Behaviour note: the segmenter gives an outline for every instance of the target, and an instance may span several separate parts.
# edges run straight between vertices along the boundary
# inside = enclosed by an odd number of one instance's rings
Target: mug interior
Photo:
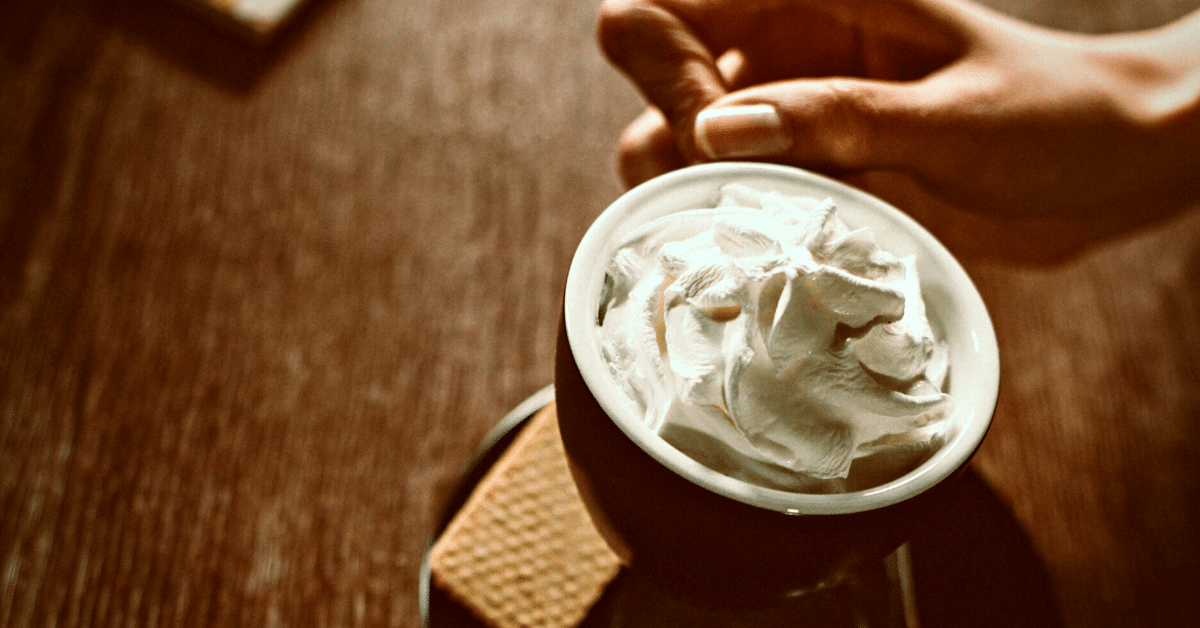
[[[940,242],[906,214],[877,198],[843,183],[800,169],[768,164],[727,162],[692,166],[652,179],[622,195],[601,214],[585,234],[570,266],[565,290],[564,311],[567,336],[576,365],[594,398],[622,432],[653,458],[682,477],[709,490],[744,503],[789,514],[843,514],[880,508],[911,498],[954,474],[979,446],[989,426],[998,396],[999,364],[995,334],[983,300],[962,266]],[[953,414],[945,420],[954,421],[958,431],[929,459],[909,473],[889,482],[861,491],[833,494],[797,493],[763,487],[719,473],[678,450],[645,425],[641,411],[613,379],[601,354],[597,317],[604,278],[609,260],[631,231],[646,222],[676,211],[715,206],[722,186],[734,182],[783,194],[833,199],[839,216],[849,228],[870,227],[883,249],[899,256],[915,255],[928,317],[937,335],[948,342],[950,367],[948,391],[956,402]]]

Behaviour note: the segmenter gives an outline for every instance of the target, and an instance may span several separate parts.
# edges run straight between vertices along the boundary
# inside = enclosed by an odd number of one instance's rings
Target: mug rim
[[[581,240],[569,268],[564,295],[564,321],[572,357],[588,389],[607,415],[640,449],[678,475],[710,491],[750,505],[792,515],[855,513],[886,507],[914,497],[954,475],[971,457],[989,429],[998,396],[999,362],[995,332],[981,296],[965,270],[944,245],[911,217],[875,196],[830,178],[794,167],[752,162],[718,162],[685,167],[646,181],[621,195],[598,216]],[[748,180],[778,184],[790,190],[822,194],[847,201],[859,211],[899,228],[903,236],[924,253],[917,261],[939,271],[938,282],[944,285],[943,295],[956,318],[969,321],[971,347],[958,347],[973,356],[967,380],[975,389],[969,399],[956,398],[952,419],[964,421],[957,433],[925,462],[901,477],[868,489],[845,493],[811,494],[769,488],[727,476],[696,461],[646,426],[641,412],[612,377],[601,355],[596,320],[604,274],[621,234],[656,216],[698,207],[694,204],[671,208],[674,198],[716,193],[723,184]],[[953,387],[959,374],[951,363]],[[637,212],[647,213],[639,221]],[[923,291],[926,278],[922,270]]]

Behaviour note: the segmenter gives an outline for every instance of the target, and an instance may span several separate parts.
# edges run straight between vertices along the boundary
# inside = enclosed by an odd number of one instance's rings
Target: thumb
[[[713,160],[762,159],[822,170],[852,171],[913,166],[929,148],[925,142],[929,108],[923,105],[918,83],[904,83],[845,78],[831,79],[801,79],[758,86],[732,93],[713,102],[696,116],[693,132],[697,151]]]

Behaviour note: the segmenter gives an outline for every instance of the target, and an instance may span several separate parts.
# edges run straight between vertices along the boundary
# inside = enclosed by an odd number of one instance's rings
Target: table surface
[[[507,410],[550,381],[561,286],[574,247],[591,220],[622,191],[613,167],[617,134],[642,106],[636,93],[602,58],[594,43],[595,2],[588,0],[324,0],[310,3],[270,46],[256,49],[214,29],[204,16],[158,2],[6,0],[0,11],[0,626],[418,625],[418,573],[427,537],[445,498],[480,440]],[[974,468],[1020,524],[1045,568],[1067,626],[1174,626],[1200,615],[1199,463],[1192,441],[1200,436],[1200,211],[1189,208],[1170,221],[1062,260],[1031,262],[1018,239],[981,238],[958,222],[927,215],[930,227],[962,258],[991,308],[1003,355],[1002,394],[994,424]],[[998,8],[1045,25],[1094,32],[1154,26],[1195,9],[1197,0],[994,0]],[[907,210],[905,193],[879,189]]]

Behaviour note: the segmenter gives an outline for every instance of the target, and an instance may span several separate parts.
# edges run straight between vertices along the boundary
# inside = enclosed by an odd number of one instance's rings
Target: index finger
[[[606,0],[602,6],[598,26],[598,37],[601,47],[612,63],[628,75],[649,103],[661,110],[679,139],[680,149],[688,159],[694,158],[691,131],[696,113],[728,91],[715,61],[724,50],[704,39],[697,25],[707,19],[717,2],[698,0],[691,2],[676,0]]]

